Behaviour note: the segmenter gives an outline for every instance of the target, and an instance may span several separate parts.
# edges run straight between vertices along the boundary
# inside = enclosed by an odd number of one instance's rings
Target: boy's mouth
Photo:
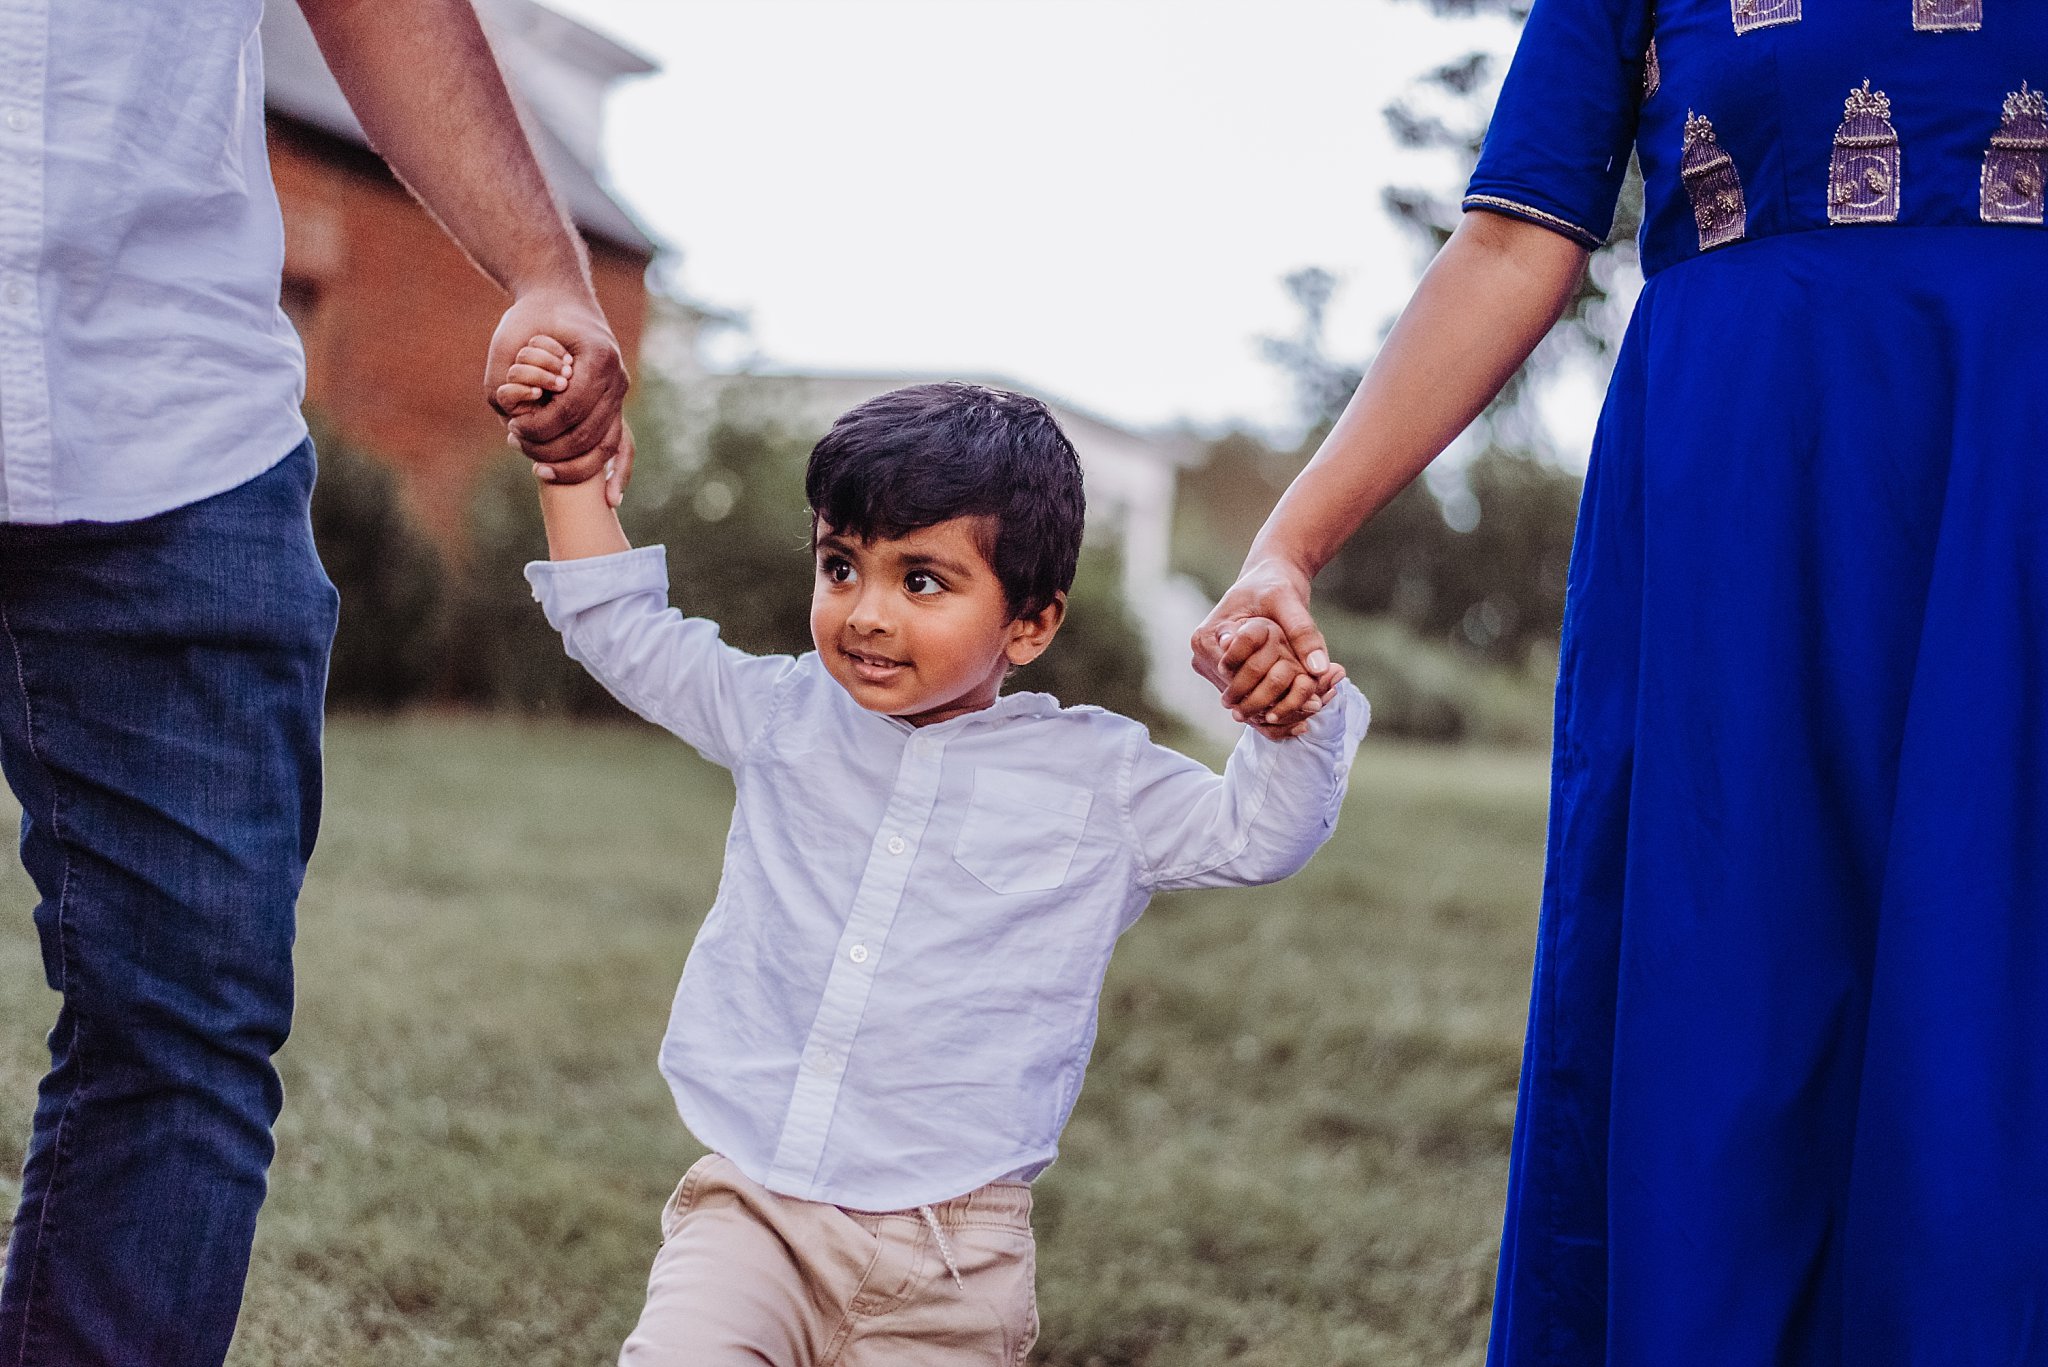
[[[908,663],[870,652],[841,647],[841,652],[850,664],[856,676],[869,683],[885,683],[893,680],[908,667]]]

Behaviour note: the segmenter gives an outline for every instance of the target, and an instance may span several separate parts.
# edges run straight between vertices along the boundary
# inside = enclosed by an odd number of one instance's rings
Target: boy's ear
[[[1058,593],[1053,600],[1036,613],[1015,619],[1010,625],[1010,635],[1005,655],[1013,667],[1020,667],[1033,661],[1048,647],[1064,620],[1066,594]]]

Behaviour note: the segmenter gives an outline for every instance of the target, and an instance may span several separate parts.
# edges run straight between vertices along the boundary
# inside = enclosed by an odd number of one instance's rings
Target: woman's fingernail
[[[544,481],[553,482],[556,477],[552,468],[543,464],[535,465],[536,477]]]
[[[1311,652],[1306,661],[1306,666],[1311,673],[1321,674],[1328,667],[1329,659],[1325,651],[1317,650]]]

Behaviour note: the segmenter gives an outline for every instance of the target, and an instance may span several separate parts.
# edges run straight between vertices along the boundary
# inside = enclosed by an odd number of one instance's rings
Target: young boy
[[[1029,1183],[1052,1162],[1094,1039],[1099,991],[1113,944],[1158,889],[1265,883],[1296,872],[1330,834],[1368,714],[1365,700],[1335,673],[1298,738],[1243,735],[1223,775],[1151,742],[1138,722],[1034,693],[999,694],[1005,675],[1044,652],[1060,627],[1083,533],[1082,475],[1072,447],[1042,403],[978,386],[943,383],[887,393],[842,415],[812,453],[806,480],[815,552],[811,653],[755,658],[721,643],[716,625],[669,609],[662,548],[629,549],[601,480],[541,490],[551,561],[527,567],[533,590],[571,653],[623,702],[735,773],[736,803],[719,893],[686,961],[660,1060],[684,1121],[711,1153],[690,1169],[667,1207],[644,1308],[622,1364],[898,1367],[1021,1362],[1037,1333]],[[561,350],[538,338],[509,373],[501,403],[535,402],[573,382]]]

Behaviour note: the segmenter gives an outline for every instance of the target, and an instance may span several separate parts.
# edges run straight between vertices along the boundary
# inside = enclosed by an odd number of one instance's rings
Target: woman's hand
[[[1224,704],[1239,720],[1282,731],[1294,728],[1314,713],[1309,703],[1327,691],[1325,675],[1332,671],[1325,642],[1308,611],[1309,575],[1301,568],[1270,559],[1250,563],[1191,638],[1194,668],[1222,691]]]
[[[1534,224],[1492,213],[1468,213],[1434,260],[1349,403],[1306,467],[1292,482],[1255,540],[1243,573],[1192,638],[1196,670],[1217,685],[1235,714],[1265,726],[1301,720],[1295,676],[1284,666],[1258,672],[1251,641],[1235,640],[1242,626],[1261,616],[1279,625],[1291,665],[1316,681],[1315,693],[1330,685],[1327,649],[1307,610],[1310,580],[1367,518],[1379,511],[1472,421],[1524,361],[1569,302],[1589,254],[1575,240]],[[1257,649],[1269,649],[1268,628]]]

